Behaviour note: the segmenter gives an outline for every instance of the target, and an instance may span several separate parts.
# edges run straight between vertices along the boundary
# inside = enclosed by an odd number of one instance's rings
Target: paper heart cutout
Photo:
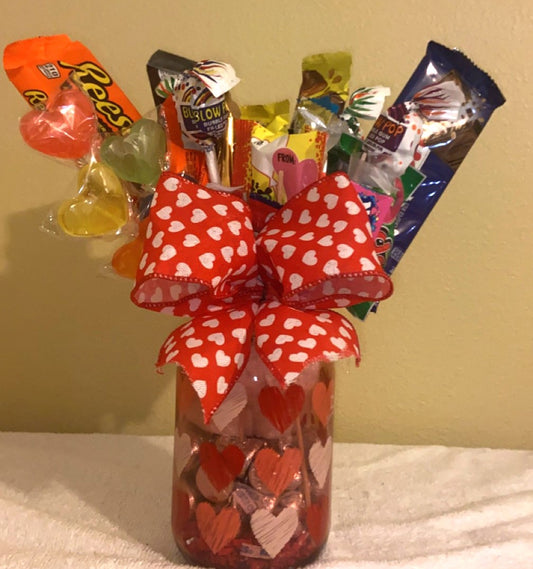
[[[142,184],[155,184],[161,172],[161,167],[166,151],[166,137],[164,129],[155,121],[144,118],[135,122],[125,135],[112,135],[106,138],[101,145],[100,152],[102,161],[112,168],[118,176],[124,180]]]
[[[199,452],[201,465],[214,487],[220,491],[231,483],[240,473],[244,464],[245,457],[241,450],[234,445],[227,445],[220,453],[214,443],[204,442],[200,447]]]
[[[247,397],[246,390],[242,384],[238,383],[233,386],[233,387],[227,397],[213,415],[211,421],[221,432],[234,419],[238,416],[245,406],[247,402]]]
[[[264,484],[276,497],[280,495],[294,479],[300,468],[302,460],[302,454],[300,450],[296,448],[287,448],[282,456],[270,448],[266,448],[259,451],[256,455],[254,462],[254,468],[260,479]]]
[[[94,236],[115,233],[127,223],[129,216],[129,202],[120,180],[110,168],[101,163],[94,162],[81,168],[78,175],[78,182],[79,192],[76,197],[61,204],[57,213],[57,221],[62,230],[66,233],[73,236]]]
[[[320,488],[324,487],[331,466],[332,456],[332,438],[329,436],[324,446],[319,439],[312,446],[309,451],[308,459],[311,470]]]
[[[76,160],[90,152],[92,144],[97,134],[97,122],[93,106],[88,96],[78,89],[74,88],[60,91],[49,104],[45,110],[31,110],[20,119],[19,128],[22,138],[32,148],[40,152],[53,157]]]
[[[298,514],[295,508],[285,508],[276,517],[267,509],[259,509],[254,512],[251,517],[250,524],[254,535],[258,542],[271,558],[275,558],[292,537],[298,525]]]
[[[281,434],[294,422],[300,413],[305,399],[305,394],[302,387],[292,383],[283,393],[278,387],[273,386],[269,386],[262,389],[259,395],[258,400],[261,412]]]
[[[272,162],[274,171],[278,174],[278,185],[284,189],[287,199],[289,199],[301,190],[318,179],[319,175],[318,166],[315,160],[309,158],[300,161],[295,153],[291,150],[287,148],[282,148],[273,153]]]
[[[212,506],[206,502],[202,502],[197,506],[196,513],[197,524],[201,536],[213,553],[216,554],[235,538],[238,534],[241,526],[240,516],[237,510],[233,508],[224,508],[216,514]]]
[[[329,521],[330,517],[329,512],[329,501],[327,495],[321,495],[318,499],[318,501],[312,504],[307,508],[306,515],[306,525],[313,540],[318,547],[323,544],[327,537],[329,529]]]
[[[220,490],[216,489],[209,479],[203,468],[201,466],[197,471],[195,477],[196,486],[201,494],[208,500],[215,503],[226,502],[229,498],[232,492],[234,484],[231,482],[224,488]]]
[[[141,259],[148,222],[148,218],[146,218],[139,223],[138,230],[138,234],[134,239],[118,248],[113,255],[111,263],[112,267],[118,275],[126,278],[135,279],[136,273]]]
[[[331,380],[327,387],[323,382],[318,382],[315,386],[312,393],[312,407],[315,414],[323,426],[327,426],[330,417],[333,409],[333,404],[334,384]]]

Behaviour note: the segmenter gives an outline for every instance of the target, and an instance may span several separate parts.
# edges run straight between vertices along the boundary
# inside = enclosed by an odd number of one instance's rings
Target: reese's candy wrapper
[[[81,42],[71,40],[67,35],[56,35],[31,38],[14,42],[6,46],[3,57],[3,64],[8,77],[29,104],[35,108],[44,109],[48,101],[58,94],[65,82],[70,79],[79,85],[87,94],[93,103],[101,131],[117,131],[131,125],[142,116],[98,60]]]

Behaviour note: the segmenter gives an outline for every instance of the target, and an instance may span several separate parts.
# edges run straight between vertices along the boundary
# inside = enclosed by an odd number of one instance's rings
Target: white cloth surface
[[[533,569],[533,451],[448,448],[437,446],[403,446],[336,443],[334,449],[332,524],[328,545],[313,569],[380,569],[391,568],[426,569]],[[172,437],[11,433],[0,433],[0,569],[29,569],[188,568],[175,547],[170,528],[170,508]]]

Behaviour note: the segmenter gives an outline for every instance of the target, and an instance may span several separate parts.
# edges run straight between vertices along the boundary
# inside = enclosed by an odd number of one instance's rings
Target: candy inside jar
[[[324,545],[329,531],[334,381],[333,366],[329,363],[313,363],[306,368],[291,385],[283,389],[253,348],[246,368],[210,421],[205,425],[199,397],[184,373],[178,369],[172,513],[173,533],[179,548],[188,561],[205,566],[228,569],[284,569],[303,565],[315,559]]]

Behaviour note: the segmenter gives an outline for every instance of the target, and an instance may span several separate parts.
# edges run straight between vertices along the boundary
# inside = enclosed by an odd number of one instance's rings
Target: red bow
[[[207,189],[171,173],[164,173],[160,179],[152,202],[144,249],[131,299],[138,306],[178,316],[192,316],[191,320],[175,329],[162,346],[157,365],[176,362],[184,369],[201,400],[205,421],[209,419],[228,394],[247,362],[253,341],[260,356],[283,387],[292,383],[305,367],[315,361],[332,361],[351,356],[360,357],[357,336],[349,320],[332,310],[364,301],[386,299],[392,292],[392,283],[381,267],[375,251],[367,214],[354,186],[345,174],[330,175],[304,189],[273,214],[256,238],[251,223],[252,215],[248,204],[235,195]]]

